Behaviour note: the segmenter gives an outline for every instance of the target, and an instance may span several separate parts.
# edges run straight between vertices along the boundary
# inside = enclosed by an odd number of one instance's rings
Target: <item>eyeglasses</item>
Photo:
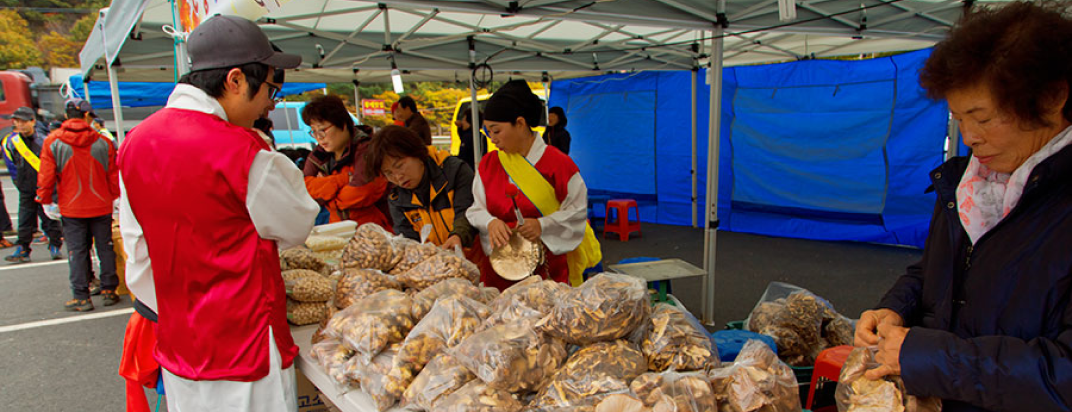
[[[269,98],[271,100],[278,100],[279,98],[278,94],[281,90],[281,85],[276,85],[269,82],[264,82],[268,86]]]
[[[317,138],[322,138],[326,136],[327,131],[333,127],[333,126],[334,125],[330,124],[329,125],[319,130],[313,129],[309,132],[312,137]]]

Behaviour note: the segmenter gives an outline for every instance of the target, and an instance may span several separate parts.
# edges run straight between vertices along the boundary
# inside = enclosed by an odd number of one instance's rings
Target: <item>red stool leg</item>
[[[629,237],[629,223],[628,214],[629,206],[619,206],[618,217],[619,236],[621,241],[624,242],[628,241]]]
[[[605,214],[603,230],[603,235],[605,239],[610,225],[610,215],[611,209],[609,201],[605,205]]]

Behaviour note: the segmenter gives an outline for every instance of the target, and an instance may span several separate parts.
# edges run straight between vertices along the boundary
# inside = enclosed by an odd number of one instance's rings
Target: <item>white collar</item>
[[[543,140],[539,133],[533,132],[535,138],[531,147],[528,154],[527,153],[526,158],[533,166],[541,159],[547,148],[547,144]]]
[[[195,86],[181,83],[176,85],[174,90],[169,97],[166,107],[171,108],[190,110],[215,115],[228,122],[227,114],[216,98],[209,96],[206,92]]]

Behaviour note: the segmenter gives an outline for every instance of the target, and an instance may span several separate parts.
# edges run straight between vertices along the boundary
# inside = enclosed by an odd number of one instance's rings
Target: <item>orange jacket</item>
[[[113,209],[113,201],[119,197],[119,173],[116,161],[116,149],[112,142],[94,130],[88,123],[80,119],[72,119],[64,122],[61,127],[46,138],[42,147],[40,170],[38,176],[37,201],[42,204],[52,204],[53,189],[58,186],[58,204],[61,214],[66,217],[79,218],[97,217],[111,214]]]
[[[352,220],[360,223],[376,223],[391,231],[391,225],[386,212],[386,196],[388,183],[382,176],[371,180],[366,178],[364,172],[364,154],[370,139],[366,137],[354,141],[341,159],[336,160],[333,153],[328,153],[318,146],[306,161],[304,172],[306,186],[310,195],[330,212],[330,222],[345,220]]]

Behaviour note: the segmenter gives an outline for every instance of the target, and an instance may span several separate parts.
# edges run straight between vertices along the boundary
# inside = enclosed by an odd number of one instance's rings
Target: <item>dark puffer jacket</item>
[[[931,172],[937,201],[922,261],[910,267],[878,305],[901,314],[910,328],[899,357],[904,381],[909,394],[943,398],[943,411],[1069,411],[1072,405],[1072,291],[1072,145],[1041,162],[1030,175],[1020,201],[1010,214],[973,246],[958,217],[955,192],[969,159],[955,158]]]

